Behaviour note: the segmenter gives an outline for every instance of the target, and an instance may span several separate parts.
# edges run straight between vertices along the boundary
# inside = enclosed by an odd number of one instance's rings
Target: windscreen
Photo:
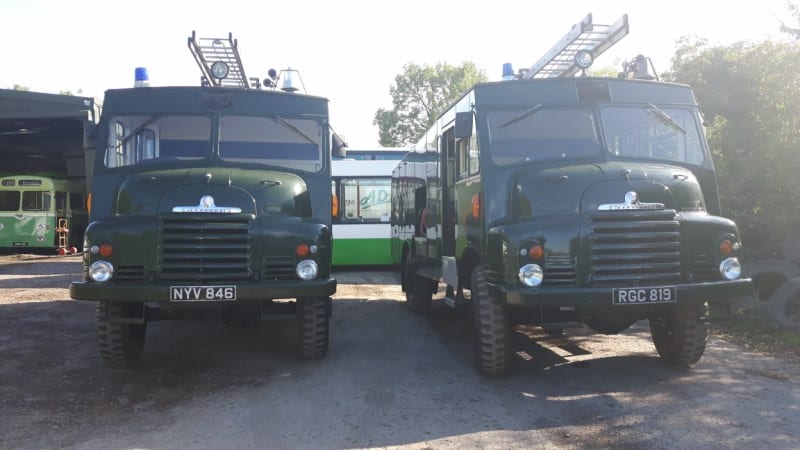
[[[322,167],[322,138],[324,129],[321,123],[310,119],[286,118],[278,116],[270,117],[258,117],[227,115],[220,118],[220,133],[219,154],[223,160],[265,164],[311,172],[318,172]]]
[[[606,141],[610,152],[619,158],[639,158],[672,161],[700,165],[706,164],[708,159],[703,148],[695,111],[691,109],[660,107],[652,105],[629,107],[611,106],[603,108],[601,114]]]
[[[0,191],[0,211],[7,212],[18,211],[20,204],[20,191]]]
[[[211,154],[211,122],[209,117],[201,116],[183,116],[153,115],[151,116],[118,116],[109,121],[109,136],[105,159],[106,166],[111,168],[139,164],[144,162],[157,161],[203,159]]]
[[[578,107],[554,108],[533,105],[527,108],[512,109],[489,112],[487,118],[491,143],[490,150],[493,161],[499,165],[510,165],[522,162],[529,162],[579,159],[595,157],[601,154],[601,146],[596,125],[595,116],[591,109]]]

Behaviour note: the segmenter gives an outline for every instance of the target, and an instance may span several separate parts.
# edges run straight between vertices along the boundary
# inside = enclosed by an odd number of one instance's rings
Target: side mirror
[[[332,156],[339,158],[346,158],[346,151],[348,146],[346,142],[342,139],[335,133],[332,133]]]
[[[462,139],[470,138],[472,136],[473,128],[473,116],[471,112],[457,112],[455,120],[455,137]]]

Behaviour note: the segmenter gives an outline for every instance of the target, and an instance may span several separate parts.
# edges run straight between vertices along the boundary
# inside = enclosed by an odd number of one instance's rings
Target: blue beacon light
[[[143,67],[137,67],[135,70],[135,78],[134,87],[149,87],[149,76],[147,68]]]
[[[514,80],[515,78],[512,65],[511,63],[504,63],[503,65],[502,76],[502,80]]]

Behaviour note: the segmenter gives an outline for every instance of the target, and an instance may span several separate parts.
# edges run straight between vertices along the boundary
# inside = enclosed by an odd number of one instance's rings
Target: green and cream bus
[[[52,249],[61,253],[73,253],[82,248],[83,232],[87,223],[87,215],[83,184],[65,179],[30,175],[9,175],[0,177],[0,249]]]
[[[379,266],[392,264],[391,246],[390,242],[391,180],[392,171],[399,161],[408,153],[408,149],[392,148],[381,148],[372,150],[348,150],[347,159],[333,159],[332,164],[332,193],[334,200],[332,232],[333,232],[333,266]]]

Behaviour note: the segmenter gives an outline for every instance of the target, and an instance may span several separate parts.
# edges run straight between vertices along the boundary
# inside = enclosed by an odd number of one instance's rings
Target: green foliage
[[[800,233],[800,74],[796,69],[796,62],[800,56],[800,43],[736,43],[726,46],[709,47],[705,40],[684,38],[680,43],[665,79],[692,85],[705,116],[709,144],[714,155],[719,177],[720,198],[723,210],[742,226],[746,247],[755,255],[765,257],[780,254],[780,244],[788,233]]]
[[[14,90],[21,91],[28,91],[31,89],[28,87],[17,84],[14,84],[12,89]]]
[[[587,72],[588,76],[595,77],[609,77],[616,78],[621,70],[621,66],[604,66],[606,67],[590,68]]]
[[[80,87],[75,93],[69,90],[63,90],[59,91],[59,94],[62,95],[68,95],[73,96],[77,95],[79,96],[83,94],[83,91]]]
[[[373,123],[379,127],[380,144],[384,146],[404,146],[412,143],[433,124],[437,117],[475,83],[487,81],[486,73],[471,62],[464,62],[459,67],[440,62],[433,66],[410,63],[405,65],[403,72],[395,77],[395,84],[389,89],[393,100],[393,109],[389,110],[381,108],[376,112]]]

